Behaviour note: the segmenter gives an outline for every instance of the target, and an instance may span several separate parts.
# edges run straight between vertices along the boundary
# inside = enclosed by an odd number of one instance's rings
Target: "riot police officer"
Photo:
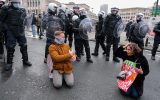
[[[152,54],[151,59],[154,60],[155,60],[155,56],[160,43],[160,22],[158,22],[156,26],[155,26],[153,31],[155,32],[154,43],[153,42]]]
[[[72,10],[68,10],[67,13],[67,17],[66,30],[67,35],[66,38],[68,38],[70,48],[71,46],[72,48],[73,35],[73,22],[72,18],[73,14]]]
[[[143,51],[144,47],[144,39],[146,35],[150,30],[149,31],[149,27],[143,20],[144,14],[140,13],[139,12],[136,16],[136,22],[134,23],[130,26],[130,29],[129,34],[130,32],[129,40],[130,42],[134,42],[134,43],[138,44],[138,45]]]
[[[74,33],[75,40],[75,44],[77,51],[76,49],[77,58],[78,56],[77,60],[80,61],[81,55],[83,49],[83,45],[85,47],[86,57],[87,58],[86,61],[90,63],[93,63],[92,58],[91,60],[90,49],[88,37],[87,31],[90,30],[91,30],[91,23],[89,18],[87,18],[87,12],[85,10],[81,10],[80,13],[80,17],[74,22],[76,23],[75,26],[75,31],[79,31]]]
[[[126,40],[129,40],[130,33],[129,30],[130,32],[130,27],[132,24],[133,22],[131,18],[126,25],[125,31],[126,33]]]
[[[21,7],[20,0],[10,0],[10,2],[11,4],[2,8],[1,14],[0,17],[1,22],[3,23],[7,32],[6,33],[6,40],[7,56],[7,64],[4,69],[7,71],[12,69],[12,64],[16,43],[17,42],[19,43],[21,54],[22,52],[23,65],[27,66],[31,66],[32,65],[28,60],[27,45],[27,41],[25,36],[24,27],[24,22],[26,15],[26,11],[25,9]]]
[[[104,31],[106,35],[106,61],[109,61],[110,53],[110,49],[112,44],[113,46],[113,61],[118,62],[120,62],[118,58],[114,56],[114,52],[117,50],[119,42],[120,42],[120,37],[117,32],[114,31],[117,30],[118,25],[117,27],[118,22],[122,20],[120,16],[118,14],[119,9],[115,7],[114,7],[112,8],[111,9],[111,14],[107,15],[104,21]]]
[[[104,34],[102,30],[104,19],[105,12],[104,11],[100,11],[98,15],[98,19],[100,20],[96,23],[96,31],[95,35],[96,43],[94,51],[94,53],[92,53],[92,55],[97,56],[98,56],[98,52],[99,46],[100,44],[104,52],[102,53],[105,54],[105,52],[106,48],[104,43],[105,39],[105,38]]]
[[[54,42],[54,37],[55,39],[54,34],[54,32],[60,30],[58,31],[63,31],[64,29],[64,24],[60,18],[56,16],[57,12],[57,5],[54,3],[49,3],[48,8],[48,13],[45,15],[44,16],[42,20],[42,26],[45,30],[46,28],[46,38],[47,36],[45,51],[45,56],[44,63],[48,62],[47,61],[48,49],[51,43]]]
[[[4,51],[3,45],[4,39],[4,27],[2,26],[2,22],[0,22],[0,29],[1,27],[0,32],[0,59],[4,58],[3,57]],[[5,0],[0,0],[0,16],[1,14],[1,9],[4,4],[5,4]]]
[[[67,9],[68,9],[66,5],[62,4],[61,4],[58,9],[58,16],[62,21],[64,25],[65,37],[65,44],[67,41],[67,33],[68,35],[67,30],[67,26],[68,28],[67,24],[68,22],[66,13]]]

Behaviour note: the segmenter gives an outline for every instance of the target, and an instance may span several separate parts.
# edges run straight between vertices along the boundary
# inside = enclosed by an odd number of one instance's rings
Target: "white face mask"
[[[54,41],[58,44],[64,44],[65,38],[55,37],[55,40]]]
[[[13,6],[18,9],[18,8],[22,8],[21,7],[20,3],[13,3]]]

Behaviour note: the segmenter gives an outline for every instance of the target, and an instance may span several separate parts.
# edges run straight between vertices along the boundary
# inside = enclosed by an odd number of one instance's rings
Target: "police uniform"
[[[54,32],[59,30],[63,31],[64,29],[64,24],[62,20],[56,16],[52,14],[48,13],[49,14],[45,15],[42,21],[42,25],[44,28],[45,30],[46,28],[46,38],[47,36],[45,51],[45,58],[47,58],[48,52],[48,48],[50,45],[50,44],[54,42],[54,37],[55,39],[54,35]]]
[[[152,55],[151,59],[154,60],[155,60],[155,56],[160,43],[160,22],[157,22],[159,23],[155,26],[153,31],[155,32],[154,42],[152,51]]]
[[[70,14],[68,14],[67,18],[66,29],[67,27],[66,32],[68,36],[69,46],[72,47],[73,35],[73,26],[72,15]],[[67,39],[67,36],[66,37]]]
[[[4,52],[4,45],[3,47],[4,41],[4,35],[5,31],[2,23],[0,20],[0,60],[3,56]],[[0,0],[1,3],[0,8],[0,16],[1,14],[1,8],[4,4],[4,2]]]
[[[106,48],[104,43],[105,39],[105,36],[103,30],[102,32],[103,22],[103,18],[99,20],[100,21],[96,23],[96,34],[95,35],[96,43],[94,51],[95,52],[91,54],[97,56],[98,56],[98,52],[99,46],[100,44],[104,52],[102,53],[105,54],[105,52]]]
[[[12,66],[13,56],[15,49],[16,44],[18,41],[20,48],[20,50],[22,54],[23,64],[29,66],[33,65],[28,61],[27,44],[27,42],[24,31],[24,22],[26,15],[26,10],[23,8],[14,8],[13,5],[10,5],[8,6],[3,7],[1,12],[0,19],[2,23],[3,23],[6,30],[6,40],[7,56],[7,65],[6,70],[10,70]]]
[[[109,60],[110,52],[111,45],[113,45],[113,60],[117,62],[120,62],[116,60],[118,59],[114,56],[114,52],[117,50],[119,42],[120,42],[120,37],[116,34],[118,33],[114,33],[115,28],[116,30],[116,24],[119,23],[117,22],[121,20],[121,17],[120,16],[116,14],[117,15],[111,14],[110,14],[106,16],[104,23],[104,31],[106,34],[106,61],[108,61]]]

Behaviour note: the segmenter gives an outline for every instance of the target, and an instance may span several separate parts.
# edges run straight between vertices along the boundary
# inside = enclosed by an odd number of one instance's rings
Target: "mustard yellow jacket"
[[[62,73],[69,74],[73,71],[72,64],[70,60],[72,56],[69,54],[70,47],[68,46],[70,45],[63,43],[65,44],[51,44],[49,47],[49,53],[51,56],[53,63],[53,67],[55,71],[56,69],[59,73],[64,74]]]

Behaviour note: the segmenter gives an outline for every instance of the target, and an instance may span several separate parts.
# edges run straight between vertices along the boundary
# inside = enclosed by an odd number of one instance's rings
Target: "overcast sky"
[[[92,9],[93,7],[93,11],[96,13],[99,11],[100,7],[100,5],[104,4],[108,4],[109,5],[109,9],[112,7],[116,7],[114,6],[121,8],[136,7],[149,7],[153,6],[153,3],[157,0],[56,0],[59,1],[62,3],[65,3],[72,2],[72,1],[76,3],[84,3],[88,4]]]

